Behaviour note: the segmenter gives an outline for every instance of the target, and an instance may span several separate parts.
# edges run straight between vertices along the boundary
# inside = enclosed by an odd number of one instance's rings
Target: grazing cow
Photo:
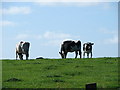
[[[92,45],[94,45],[94,43],[87,42],[89,43],[84,43],[83,46],[83,58],[85,58],[85,53],[87,53],[87,58],[89,58],[89,54],[91,54],[91,59],[92,57]]]
[[[28,60],[29,55],[29,51],[30,43],[29,42],[25,42],[21,41],[21,42],[17,44],[16,49],[16,61],[19,55],[20,60],[23,60],[23,54],[27,55],[26,56],[26,60]]]
[[[60,54],[62,58],[66,58],[68,52],[75,52],[76,55],[75,56],[76,59],[79,51],[80,59],[81,57],[81,41],[76,41],[78,42],[73,41],[69,40],[71,41],[64,41],[62,45],[61,46],[61,51],[58,53]]]

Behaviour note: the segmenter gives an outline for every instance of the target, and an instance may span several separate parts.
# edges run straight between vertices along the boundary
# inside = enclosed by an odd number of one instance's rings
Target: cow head
[[[94,43],[88,43],[87,47],[88,45],[88,50],[92,50],[92,45],[94,45]]]
[[[20,60],[23,60],[23,56],[22,53],[18,53]]]
[[[92,45],[94,45],[94,43],[88,42],[87,44],[86,42],[83,46],[83,51],[87,51],[90,50],[91,52],[92,48]]]
[[[92,45],[94,45],[94,43],[89,43]]]
[[[64,54],[61,52],[58,53],[61,55],[62,59],[64,58]]]
[[[24,43],[22,40],[20,43]]]

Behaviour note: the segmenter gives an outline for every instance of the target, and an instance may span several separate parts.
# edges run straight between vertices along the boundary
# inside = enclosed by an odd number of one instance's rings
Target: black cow
[[[60,54],[62,58],[66,58],[68,52],[75,52],[76,55],[75,56],[76,59],[79,51],[80,59],[81,57],[81,41],[77,41],[77,42],[69,40],[70,41],[64,41],[62,45],[61,46],[61,51],[58,53]]]
[[[84,43],[83,46],[83,58],[85,58],[85,53],[87,53],[87,58],[89,58],[89,54],[91,54],[91,59],[92,57],[92,45],[94,45],[94,43],[87,42],[89,43]]]

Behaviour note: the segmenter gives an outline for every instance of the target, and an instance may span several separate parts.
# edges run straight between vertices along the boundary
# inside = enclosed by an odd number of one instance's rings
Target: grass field
[[[2,87],[5,88],[85,88],[85,84],[90,83],[97,83],[97,88],[116,88],[120,87],[118,84],[118,58],[94,58],[92,59],[46,59],[28,60],[2,60]]]

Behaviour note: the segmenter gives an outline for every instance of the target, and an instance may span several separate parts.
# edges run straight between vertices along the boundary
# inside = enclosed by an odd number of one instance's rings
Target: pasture
[[[120,87],[118,84],[118,58],[90,58],[88,59],[42,59],[24,60],[2,60],[2,87],[5,88],[85,88],[85,84],[90,83],[97,83],[97,88],[116,88]]]

